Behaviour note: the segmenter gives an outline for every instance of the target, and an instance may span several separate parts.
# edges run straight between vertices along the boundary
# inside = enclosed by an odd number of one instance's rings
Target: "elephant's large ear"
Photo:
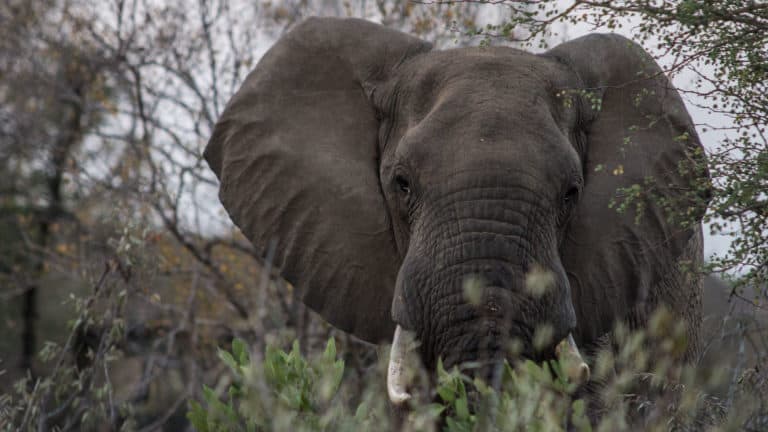
[[[547,53],[569,66],[576,75],[587,95],[581,99],[581,126],[585,139],[580,150],[584,166],[585,184],[583,195],[564,240],[561,253],[576,299],[584,309],[594,311],[597,305],[605,305],[602,315],[589,318],[599,321],[585,327],[600,331],[612,323],[612,314],[619,313],[627,317],[633,308],[649,300],[650,288],[661,281],[684,254],[702,216],[708,200],[708,189],[701,186],[707,175],[700,142],[681,98],[658,65],[643,48],[620,35],[588,35],[559,46]],[[639,195],[622,214],[615,207],[627,201],[627,188],[640,184]],[[698,222],[684,226],[670,222],[673,212],[689,208],[688,219]]]
[[[431,49],[428,43],[372,23],[356,19],[313,18],[305,21],[281,38],[265,55],[224,110],[205,151],[205,158],[220,180],[220,199],[235,223],[260,252],[265,254],[272,242],[276,242],[276,252],[273,263],[280,269],[284,278],[302,292],[304,302],[334,325],[363,339],[374,342],[391,339],[394,328],[390,313],[399,260],[378,176],[378,125],[377,114],[367,95],[371,87],[407,58]]]

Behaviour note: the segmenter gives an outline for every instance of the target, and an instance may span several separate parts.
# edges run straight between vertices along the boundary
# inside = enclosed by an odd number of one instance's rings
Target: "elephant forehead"
[[[549,153],[546,163],[551,164],[551,153],[558,152],[564,156],[563,162],[570,165],[578,157],[571,152],[568,136],[572,129],[575,116],[571,110],[565,109],[557,93],[568,85],[568,75],[559,64],[544,58],[509,48],[497,47],[493,48],[468,48],[426,54],[403,66],[397,75],[396,82],[389,89],[397,103],[388,105],[393,107],[390,140],[396,142],[398,156],[416,162],[425,159],[434,162],[436,158],[444,158],[473,156],[474,161],[484,156],[491,162],[524,159],[527,164],[545,163],[543,155]]]
[[[517,105],[529,105],[542,102],[551,102],[560,87],[568,86],[569,75],[563,66],[546,58],[507,47],[473,47],[426,53],[413,59],[401,67],[395,76],[395,91],[402,102],[398,108],[405,110],[405,114],[415,121],[427,115],[434,105],[445,99],[450,98],[470,104],[494,105],[499,108],[512,109]]]
[[[395,159],[416,169],[423,181],[430,179],[435,181],[452,176],[461,171],[480,171],[506,170],[512,172],[526,171],[528,180],[544,184],[553,179],[558,184],[580,170],[580,160],[566,132],[562,130],[543,101],[527,107],[504,110],[480,103],[471,106],[466,102],[446,98],[433,106],[428,115],[404,128],[395,147]]]
[[[531,107],[525,114],[527,122],[517,123],[520,118],[513,113],[475,112],[450,104],[435,111],[406,130],[397,146],[396,158],[407,161],[426,175],[451,174],[457,170],[503,168],[517,168],[542,172],[552,171],[563,172],[575,169],[580,165],[579,159],[568,138],[542,108]]]

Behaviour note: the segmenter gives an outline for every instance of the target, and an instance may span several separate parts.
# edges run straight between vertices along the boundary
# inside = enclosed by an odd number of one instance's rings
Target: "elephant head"
[[[268,51],[223,111],[204,154],[220,181],[220,198],[234,222],[262,253],[276,241],[275,265],[302,294],[305,303],[337,327],[373,343],[394,339],[390,379],[396,381],[404,331],[419,339],[419,355],[429,368],[440,358],[448,367],[470,361],[483,365],[476,373],[489,380],[512,339],[521,340],[518,355],[539,359],[553,353],[554,343],[538,350],[531,343],[537,327],[546,324],[554,342],[564,339],[588,344],[612,329],[616,320],[625,319],[652,296],[653,287],[685,252],[697,227],[680,227],[668,222],[669,202],[686,201],[693,174],[678,167],[700,153],[700,144],[681,99],[654,61],[637,45],[618,35],[585,36],[538,55],[506,47],[480,47],[435,51],[428,42],[358,19],[312,18],[296,26]],[[643,204],[621,213],[609,207],[618,190],[653,179],[654,199],[639,198]],[[545,274],[547,289],[537,293],[526,288],[526,276],[536,269]],[[471,302],[464,288],[470,278],[481,283]]]

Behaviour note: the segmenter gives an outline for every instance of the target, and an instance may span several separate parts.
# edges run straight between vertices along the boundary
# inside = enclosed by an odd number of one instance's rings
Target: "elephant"
[[[358,18],[314,18],[299,23],[271,47],[222,111],[203,155],[220,182],[219,198],[231,218],[260,253],[274,252],[273,264],[300,293],[304,303],[336,327],[370,343],[392,342],[388,383],[390,400],[398,404],[410,398],[401,376],[406,335],[418,340],[417,354],[428,369],[473,363],[472,375],[491,382],[498,377],[500,363],[511,358],[549,359],[559,347],[590,349],[621,321],[634,328],[646,325],[651,311],[662,304],[685,322],[686,358],[694,358],[700,347],[701,277],[684,269],[702,262],[702,220],[708,200],[708,175],[701,143],[680,95],[651,56],[640,46],[617,34],[590,34],[537,54],[498,45],[437,50],[427,41]],[[537,348],[533,342],[537,327],[548,327],[552,342]],[[528,290],[526,282],[534,272],[547,281],[543,291]],[[475,299],[469,300],[465,288],[472,279],[481,283]],[[673,217],[682,207],[688,223],[676,223]],[[645,184],[629,204],[620,199]],[[578,373],[589,373],[582,361]],[[520,341],[513,354],[510,341]]]

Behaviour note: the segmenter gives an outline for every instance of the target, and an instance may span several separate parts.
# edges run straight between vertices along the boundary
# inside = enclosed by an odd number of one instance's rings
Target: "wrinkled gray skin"
[[[552,351],[534,352],[531,342],[533,329],[545,323],[553,327],[553,344],[572,332],[581,347],[590,347],[620,320],[642,327],[649,311],[662,302],[688,323],[689,355],[696,353],[701,316],[700,281],[678,270],[680,261],[701,262],[701,226],[684,229],[668,224],[663,206],[647,199],[636,223],[636,211],[620,214],[608,207],[617,190],[653,177],[655,194],[663,199],[681,200],[695,177],[678,171],[678,162],[689,161],[701,146],[681,99],[655,63],[639,46],[617,35],[593,35],[568,42],[538,56],[506,47],[479,47],[437,51],[428,43],[369,22],[353,19],[315,18],[303,22],[276,42],[224,110],[204,155],[221,182],[220,198],[233,220],[262,253],[274,239],[278,244],[275,262],[286,279],[302,291],[305,303],[338,327],[372,343],[391,340],[396,323],[418,336],[422,361],[432,368],[440,356],[447,366],[473,360],[489,366],[508,356],[506,348],[511,337],[524,341],[522,356],[541,359]],[[555,284],[539,298],[525,290],[525,275],[536,266],[551,271]],[[463,293],[462,282],[472,275],[484,282],[480,304],[469,304]],[[493,367],[485,367],[478,374],[490,379]]]

